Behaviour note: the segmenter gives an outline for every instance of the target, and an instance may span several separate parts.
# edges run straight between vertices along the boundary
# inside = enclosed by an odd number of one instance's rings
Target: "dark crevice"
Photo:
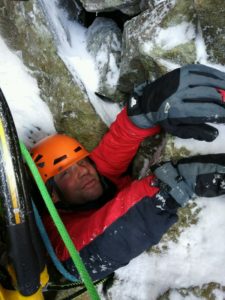
[[[90,12],[86,11],[79,0],[70,0],[72,1],[64,0],[59,0],[60,7],[64,8],[68,12],[70,21],[71,20],[75,20],[81,24],[86,27],[88,27],[92,24],[96,17],[103,17],[111,19],[115,21],[119,28],[123,31],[124,23],[134,17],[135,16],[129,16],[125,14],[118,10],[106,12]]]

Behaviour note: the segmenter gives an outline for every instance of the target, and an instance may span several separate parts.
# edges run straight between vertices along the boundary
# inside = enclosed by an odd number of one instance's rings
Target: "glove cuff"
[[[120,126],[123,126],[123,129],[126,129],[130,132],[128,133],[132,133],[132,136],[137,136],[145,138],[160,133],[161,129],[162,128],[158,125],[155,125],[152,127],[144,129],[145,128],[141,128],[133,123],[131,120],[129,115],[128,114],[127,107],[125,107],[117,117],[117,121],[118,119],[120,122]]]
[[[142,129],[146,129],[150,128],[155,127],[155,126],[156,125],[149,121],[149,120],[146,115],[147,114],[140,114],[138,115],[128,116],[131,122],[138,127]]]
[[[184,178],[179,174],[177,170],[171,163],[172,162],[167,162],[154,170],[154,173],[159,180],[164,184],[166,184],[167,187],[164,186],[166,185],[159,187],[163,190],[167,190],[165,191],[174,198],[182,207],[186,204],[188,200],[194,196],[194,192],[193,191],[187,184],[184,180]]]
[[[141,99],[138,97],[134,97],[136,96],[132,95],[129,100],[127,107],[127,112],[128,116],[132,123],[136,125],[138,127],[144,129],[150,128],[155,126],[155,124],[148,119],[145,113],[143,113],[140,107],[140,105]]]

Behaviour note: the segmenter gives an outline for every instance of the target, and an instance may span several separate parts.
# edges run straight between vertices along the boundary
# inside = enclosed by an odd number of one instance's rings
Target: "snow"
[[[112,299],[121,299],[126,300],[130,299],[147,300],[154,300],[169,289],[187,288],[191,286],[200,286],[209,282],[216,282],[225,285],[225,271],[221,267],[224,263],[225,244],[223,238],[225,235],[225,200],[224,196],[210,199],[204,198],[199,198],[198,203],[202,209],[198,216],[199,220],[197,225],[193,225],[182,232],[178,244],[170,240],[167,244],[168,250],[164,251],[160,254],[153,254],[144,253],[131,261],[128,266],[122,268],[115,272],[120,281],[120,285],[115,284],[110,290],[110,295],[112,295]],[[175,299],[182,299],[180,295],[172,296],[171,294],[170,300]],[[189,299],[195,299],[194,297]]]
[[[13,53],[7,46],[2,38],[0,36],[0,86],[7,101],[14,119],[18,134],[20,139],[29,147],[33,146],[33,142],[41,139],[45,136],[55,132],[52,116],[48,107],[42,100],[40,96],[40,92],[36,80],[31,75],[30,71],[25,67],[22,61],[19,57],[19,53]]]
[[[196,202],[201,210],[198,215],[198,222],[183,230],[177,243],[170,241],[166,242],[167,250],[163,250],[161,254],[149,253],[145,252],[134,259],[126,266],[116,271],[116,281],[109,291],[112,300],[117,299],[126,300],[130,299],[147,300],[154,300],[169,289],[175,289],[170,291],[169,300],[193,300],[198,299],[193,293],[182,297],[176,289],[205,284],[211,282],[215,282],[225,285],[225,244],[224,240],[225,234],[225,196],[214,198],[198,198]],[[51,114],[46,104],[42,101],[36,80],[32,77],[32,73],[23,63],[18,52],[16,53],[9,49],[0,36],[0,85],[5,95],[13,115],[19,136],[28,146],[32,144],[32,139],[36,140],[55,131]],[[96,98],[94,94],[98,84],[98,75],[92,59],[87,52],[85,46],[86,30],[77,23],[69,21],[64,11],[57,8],[55,0],[49,1],[40,0],[50,17],[49,22],[57,37],[59,53],[69,69],[76,78],[80,78],[93,104],[106,123],[110,124],[115,117],[119,110],[118,106],[104,103]],[[184,140],[175,137],[175,144],[177,148],[184,146],[194,154],[220,153],[224,152],[225,136],[225,125],[212,125],[219,129],[219,135],[216,140],[210,143],[196,141],[192,139]],[[197,54],[196,62],[201,62],[219,69],[225,72],[225,67],[220,65],[213,65],[208,62],[204,43],[200,30],[196,38]],[[167,42],[165,32],[162,31],[159,40],[166,48],[177,43],[176,39]],[[184,24],[182,28],[172,28],[177,32],[173,32],[172,36],[187,32],[189,37],[192,37],[192,30],[188,31],[188,27]],[[225,292],[218,289],[213,292],[216,300],[225,299]],[[166,62],[171,69],[179,67],[166,60]]]
[[[87,29],[85,28],[75,21],[70,21],[66,12],[57,6],[57,0],[47,1],[49,0],[39,0],[49,21],[50,27],[55,36],[56,40],[57,40],[58,52],[60,56],[76,80],[81,80],[81,84],[86,91],[89,98],[97,113],[108,126],[114,121],[120,109],[119,105],[117,104],[106,103],[101,100],[95,95],[95,91],[97,91],[99,75],[93,59],[86,49],[86,43]],[[109,78],[111,83],[114,84],[117,77],[118,71],[115,64],[114,65],[112,60],[111,65],[114,69],[112,72],[112,78]],[[102,59],[104,59],[104,53],[102,53]]]
[[[91,51],[95,61],[96,66],[98,66],[98,70],[100,74],[99,78],[102,79],[105,75],[106,69],[107,71],[106,79],[104,77],[104,85],[106,85],[109,90],[115,90],[117,85],[118,80],[120,71],[116,61],[116,53],[121,53],[121,43],[118,36],[116,32],[118,29],[114,22],[110,18],[97,17],[88,29],[87,32],[87,47],[93,49],[89,51]],[[98,45],[91,45],[95,39],[98,40]],[[99,49],[94,50],[95,47]],[[100,73],[103,71],[103,74]]]
[[[151,51],[154,47],[162,49],[165,51],[168,51],[179,45],[188,43],[189,42],[194,40],[196,35],[195,29],[193,24],[184,21],[176,25],[171,26],[165,29],[160,27],[157,27],[155,32],[154,34],[154,38],[150,41],[145,42],[143,46],[143,51],[147,53]]]
[[[175,138],[175,139],[174,143],[176,148],[181,149],[179,148],[184,147],[190,151],[193,155],[199,154],[207,154],[220,153],[224,153],[225,137],[225,125],[223,124],[208,124],[218,129],[219,133],[218,137],[212,142],[208,143],[210,142],[199,141],[192,139],[186,139],[184,140],[180,138]]]
[[[184,44],[194,39],[195,37],[195,29],[192,23],[185,22],[181,22],[181,23],[177,25],[171,26],[165,29],[161,28],[158,27],[158,29],[156,33],[157,39],[157,43],[160,47],[161,48],[165,50],[169,50],[181,44]]]
[[[119,78],[119,70],[116,64],[116,62],[115,58],[111,53],[109,56],[109,66],[111,70],[111,71],[108,72],[107,76],[106,80],[107,79],[108,84],[112,86],[116,86],[117,83]]]
[[[199,63],[204,64],[210,67],[212,67],[219,70],[223,72],[225,72],[225,66],[222,65],[209,62],[208,61],[208,55],[206,50],[206,46],[204,41],[201,27],[199,21],[198,23],[198,30],[195,41],[196,51],[196,62]]]

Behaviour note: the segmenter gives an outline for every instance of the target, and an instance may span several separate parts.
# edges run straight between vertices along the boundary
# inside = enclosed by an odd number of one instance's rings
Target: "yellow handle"
[[[0,285],[0,300],[44,300],[44,297],[42,292],[42,288],[41,288],[34,294],[30,296],[24,296],[19,293],[19,291],[16,291],[8,290],[4,288]]]

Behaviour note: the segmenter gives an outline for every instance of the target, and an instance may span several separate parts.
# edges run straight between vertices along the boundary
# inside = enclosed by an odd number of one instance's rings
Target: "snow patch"
[[[179,45],[187,43],[195,38],[195,29],[192,23],[189,23],[185,21],[175,26],[171,26],[165,29],[161,28],[158,28],[156,35],[157,36],[156,43],[158,46],[165,50],[169,50]]]
[[[19,137],[28,147],[32,147],[35,142],[50,134],[55,132],[52,116],[48,107],[42,100],[40,96],[40,91],[38,87],[36,79],[31,75],[31,71],[26,67],[24,65],[21,59],[16,53],[9,49],[4,41],[0,36],[0,86],[6,99],[11,111]]]
[[[58,1],[54,0],[50,1],[46,0],[39,0],[48,19],[52,31],[55,35],[57,43],[58,53],[77,82],[81,80],[81,84],[86,91],[89,98],[97,113],[108,126],[114,121],[117,115],[121,110],[118,104],[105,103],[95,95],[95,91],[97,91],[99,76],[94,60],[88,52],[86,47],[87,29],[82,26],[78,22],[69,20],[66,11],[58,7]],[[112,73],[108,80],[114,83],[118,75],[118,73],[113,66],[113,61],[111,63],[112,68]],[[102,53],[102,59],[104,59],[104,53]]]
[[[189,42],[195,39],[196,34],[195,29],[192,23],[189,23],[185,21],[181,23],[173,26],[171,26],[165,29],[160,27],[157,27],[155,32],[154,35],[154,39],[145,43],[143,46],[143,51],[147,53],[151,51],[156,47],[158,47],[166,51],[170,50],[182,44],[188,43]]]

